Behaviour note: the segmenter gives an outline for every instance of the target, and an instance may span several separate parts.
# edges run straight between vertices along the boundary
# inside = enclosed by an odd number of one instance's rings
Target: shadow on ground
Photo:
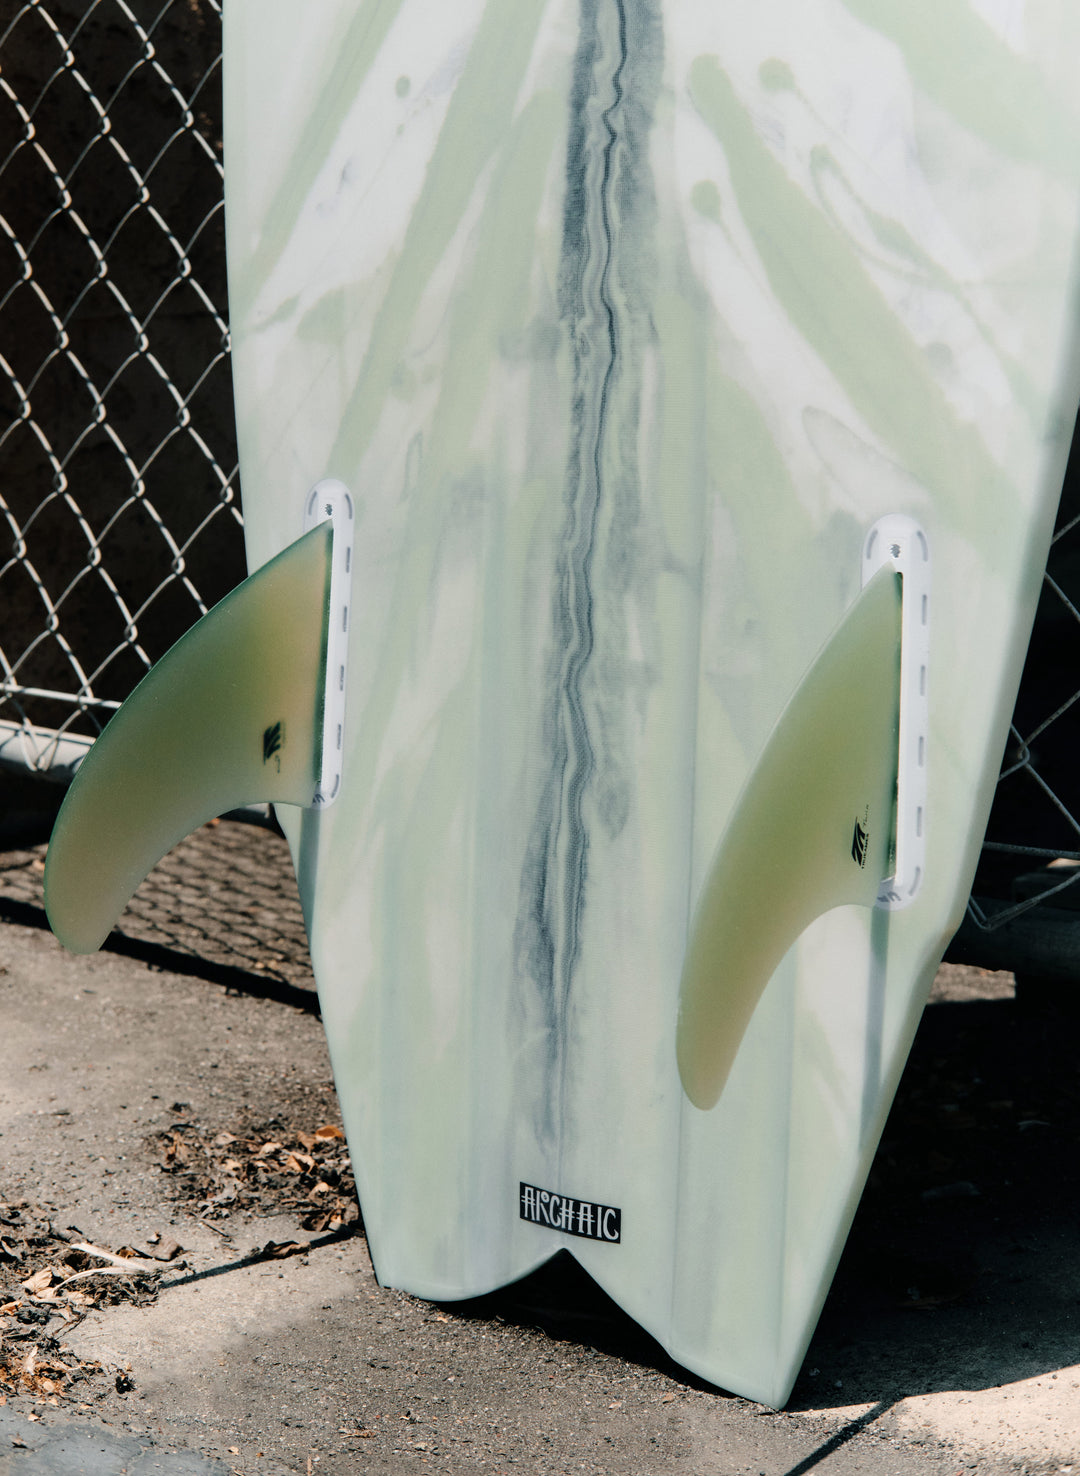
[[[1058,1009],[1028,1009],[1011,997],[933,1003],[927,1008],[843,1256],[789,1408],[820,1408],[822,1404],[887,1404],[930,1391],[997,1387],[1074,1364],[1080,1355],[1080,1181],[1075,1169],[1080,1128],[1080,1094],[1075,1067],[1080,1015]],[[541,1327],[553,1337],[576,1341],[702,1387],[609,1299],[568,1255],[563,1254],[513,1287],[445,1309],[453,1315]]]

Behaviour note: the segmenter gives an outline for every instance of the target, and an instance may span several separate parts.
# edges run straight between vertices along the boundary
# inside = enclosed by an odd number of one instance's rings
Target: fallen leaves
[[[122,1302],[144,1304],[156,1299],[162,1267],[135,1246],[122,1246],[115,1252],[84,1240],[76,1227],[59,1228],[45,1212],[22,1200],[16,1203],[0,1203],[0,1224],[6,1226],[3,1239],[10,1252],[0,1260],[0,1390],[13,1394],[26,1394],[55,1403],[74,1384],[102,1373],[101,1364],[81,1361],[59,1342],[57,1335],[79,1323],[91,1308]]]
[[[146,1304],[157,1299],[166,1267],[181,1265],[182,1244],[163,1231],[113,1247],[93,1244],[77,1227],[54,1222],[49,1213],[24,1201],[0,1203],[0,1400],[18,1394],[53,1403],[70,1395],[74,1386],[87,1379],[110,1379],[121,1393],[128,1391],[130,1372],[79,1360],[59,1339],[92,1310],[121,1303]],[[210,1230],[236,1212],[295,1215],[307,1232],[339,1231],[359,1222],[354,1179],[342,1128],[330,1122],[302,1132],[279,1120],[204,1135],[185,1104],[177,1102],[167,1129],[150,1140],[161,1168],[171,1179],[177,1200],[186,1201]],[[299,1238],[265,1244],[255,1255],[274,1261],[307,1253],[311,1243]]]
[[[50,1287],[55,1274],[53,1268],[45,1267],[21,1283],[23,1290],[32,1295],[36,1295]]]
[[[309,1243],[296,1241],[284,1242],[275,1242],[270,1240],[256,1254],[262,1259],[282,1259],[306,1252],[311,1249]]]
[[[54,1405],[74,1385],[100,1374],[103,1370],[99,1362],[79,1360],[68,1348],[60,1348],[55,1339],[45,1338],[41,1346],[33,1345],[28,1349],[5,1347],[0,1352],[0,1383],[12,1394],[26,1394]],[[0,1402],[7,1403],[7,1394],[0,1394]]]
[[[159,1237],[155,1246],[151,1251],[151,1255],[157,1262],[173,1262],[184,1248],[174,1237]]]
[[[192,1121],[175,1121],[155,1139],[161,1169],[173,1177],[178,1199],[194,1200],[199,1215],[206,1224],[245,1211],[259,1214],[296,1213],[306,1231],[338,1230],[359,1221],[354,1180],[342,1128],[327,1122],[310,1131],[286,1131],[283,1122],[272,1120],[269,1129],[237,1125],[234,1130],[203,1136]]]

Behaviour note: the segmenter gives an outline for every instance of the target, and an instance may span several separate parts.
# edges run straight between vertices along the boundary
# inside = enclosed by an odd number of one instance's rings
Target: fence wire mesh
[[[43,771],[76,756],[150,666],[188,626],[243,575],[227,328],[221,159],[220,4],[213,0],[33,0],[15,7],[0,36],[0,470],[0,686],[1,756]]]
[[[224,257],[220,0],[12,0],[0,13],[0,769],[65,779],[97,732],[155,659],[244,573],[231,388]],[[968,922],[981,962],[994,963],[994,938],[1033,906],[1080,904],[1080,779],[1072,756],[1080,707],[1080,464],[1072,464]],[[240,864],[263,840],[226,825],[190,844],[150,882],[124,925],[132,934],[216,958],[223,945],[217,919],[203,931],[178,920],[190,888],[197,912],[211,894],[237,910],[238,952],[252,950],[285,981],[308,969],[294,890],[279,888],[284,843],[267,836],[275,866]],[[16,851],[0,871],[0,894],[28,904],[37,896],[41,852]],[[289,914],[278,946],[245,937],[243,916],[270,907]],[[217,845],[234,880],[227,884],[208,859]]]
[[[1074,910],[1080,906],[1080,772],[1075,757],[1080,727],[1080,430],[1074,438],[1037,613],[969,911],[969,939],[973,929],[987,935],[984,947],[992,954],[994,936],[1034,909]],[[1080,934],[1075,938],[1063,936],[1057,951],[1067,947],[1080,974]]]

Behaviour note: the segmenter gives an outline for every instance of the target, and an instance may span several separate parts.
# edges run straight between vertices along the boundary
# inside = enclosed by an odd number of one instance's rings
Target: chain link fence
[[[0,11],[12,16],[0,34],[0,515],[0,759],[39,773],[65,773],[155,659],[244,574],[227,328],[223,227],[219,0],[32,0]]]
[[[1080,978],[1080,770],[1075,758],[1080,732],[1080,435],[1075,434],[1034,628],[1013,716],[1011,731],[966,920],[946,955],[953,960],[1016,972],[1020,986],[1061,999],[1060,987]]]
[[[224,250],[219,0],[12,0],[0,13],[0,770],[6,777],[0,841],[43,840],[62,789],[32,779],[67,779],[99,729],[153,662],[244,574],[230,373]],[[969,916],[950,953],[955,959],[1052,975],[1080,974],[1080,858],[1080,781],[1073,758],[1080,697],[1080,464],[1071,464],[1038,617]],[[193,875],[199,899],[226,892],[206,836],[184,854],[179,873],[134,910],[131,935],[170,937],[184,952],[211,954],[220,946],[167,919],[166,890],[181,900]],[[226,826],[213,839],[229,853],[225,868],[257,890],[265,876],[280,909],[284,847],[266,836],[226,842]],[[10,850],[0,893],[28,906],[37,893],[40,852]],[[261,957],[286,980],[307,961],[296,912],[277,943],[263,941]],[[271,849],[248,869],[238,857],[263,843]],[[262,905],[228,895],[238,917]],[[239,924],[240,951],[257,947]]]

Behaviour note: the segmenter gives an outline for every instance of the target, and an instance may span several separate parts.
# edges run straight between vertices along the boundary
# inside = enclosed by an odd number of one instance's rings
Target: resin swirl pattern
[[[345,483],[357,509],[343,790],[325,815],[287,814],[332,1054],[375,1263],[383,1280],[424,1295],[464,1297],[514,1279],[564,1246],[682,1362],[713,1381],[774,1403],[785,1399],[822,1303],[940,953],[962,912],[1012,705],[1080,390],[1074,329],[1080,130],[1072,71],[1080,22],[1064,0],[881,3],[877,0],[461,0],[450,7],[427,0],[231,0],[226,9],[227,222],[241,464],[250,564],[255,569],[299,536],[305,494],[323,477]],[[798,683],[856,600],[866,530],[896,512],[925,528],[933,560],[925,884],[903,913],[842,906],[809,925],[764,989],[715,1108],[693,1108],[679,1082],[674,1036],[690,923],[737,799]],[[746,906],[746,928],[768,930],[776,899],[765,890]]]
[[[625,822],[632,779],[622,768],[616,736],[625,723],[624,692],[603,675],[625,667],[625,640],[617,622],[606,618],[593,587],[596,574],[610,598],[638,530],[641,480],[636,436],[641,400],[641,362],[648,343],[649,303],[642,265],[649,257],[656,209],[646,162],[650,112],[659,79],[659,28],[647,5],[585,5],[571,86],[562,246],[558,282],[560,318],[570,348],[571,388],[563,520],[555,554],[552,647],[545,684],[541,751],[548,763],[527,845],[516,931],[518,970],[535,990],[537,1025],[545,1039],[552,1085],[539,1105],[544,1136],[552,1137],[566,1117],[561,1075],[567,1068],[567,1017],[581,954],[581,923],[588,904],[589,831],[592,825],[613,837]]]

